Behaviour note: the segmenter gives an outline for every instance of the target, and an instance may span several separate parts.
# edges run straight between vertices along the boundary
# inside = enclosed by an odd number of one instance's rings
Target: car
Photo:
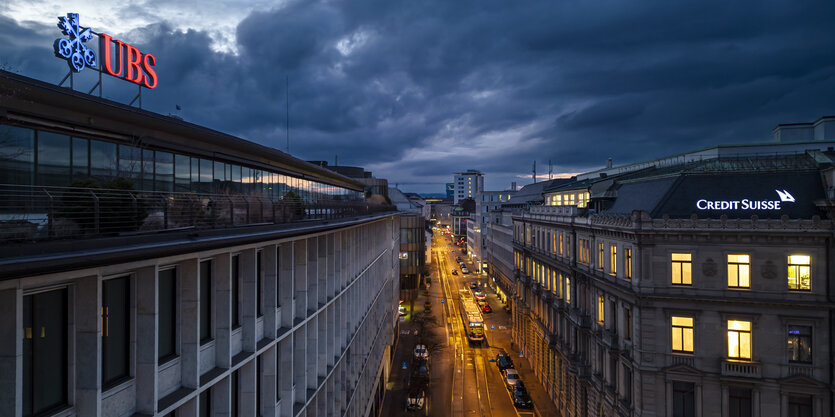
[[[401,305],[398,309],[399,311],[399,315],[401,316],[405,316],[407,313],[406,307],[405,307]]]
[[[514,365],[509,355],[505,351],[500,351],[496,356],[496,363],[500,371],[511,368],[514,368]]]
[[[512,389],[520,380],[518,372],[513,368],[508,368],[501,371],[505,379],[505,383],[508,389]]]
[[[492,310],[491,306],[487,303],[486,302],[482,304],[481,308],[483,312],[487,313],[491,313],[492,311]]]
[[[431,302],[429,301],[425,301],[424,306],[424,311],[427,312],[431,311]]]
[[[429,376],[428,361],[422,358],[416,358],[413,363],[412,372],[412,376],[413,380],[418,381],[424,381],[428,380]]]
[[[528,409],[533,409],[533,402],[530,396],[526,390],[522,381],[518,381],[513,388],[512,393],[512,397],[515,408]]]
[[[473,281],[474,282],[470,282],[469,285],[470,289],[477,289],[479,286],[477,282]]]
[[[456,261],[460,263],[462,260],[462,259],[459,255],[457,258],[456,256]]]
[[[421,344],[419,344],[415,346],[414,351],[414,357],[417,359],[428,359],[429,355],[429,353],[425,345]]]
[[[481,301],[486,300],[486,296],[483,292],[479,291],[474,291],[474,295],[476,299]]]
[[[409,411],[414,411],[422,409],[424,407],[425,397],[424,389],[420,386],[411,386],[407,397],[406,410]]]
[[[470,272],[466,267],[462,267],[461,269],[463,274],[469,274]]]
[[[452,269],[452,270],[451,274],[454,275],[458,275],[458,273],[456,269]]]

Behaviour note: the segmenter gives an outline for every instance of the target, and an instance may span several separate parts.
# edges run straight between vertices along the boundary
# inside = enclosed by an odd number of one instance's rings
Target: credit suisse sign
[[[134,46],[119,40],[115,40],[108,34],[98,34],[100,42],[99,51],[102,55],[103,64],[100,69],[112,76],[152,89],[158,85],[158,77],[154,69],[156,62],[156,57],[149,53],[144,53]],[[67,60],[72,71],[79,72],[86,67],[96,67],[98,63],[96,53],[85,44],[94,34],[90,28],[81,27],[79,23],[79,14],[70,12],[66,17],[60,17],[58,26],[67,37],[58,39],[54,43],[55,52],[56,56]]]
[[[787,202],[794,203],[795,199],[787,190],[774,190],[778,194],[779,200],[753,200],[749,199],[733,200],[715,200],[699,199],[696,203],[696,209],[701,210],[781,210],[781,204]]]

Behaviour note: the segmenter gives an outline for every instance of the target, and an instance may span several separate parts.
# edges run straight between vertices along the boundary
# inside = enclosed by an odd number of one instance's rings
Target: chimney
[[[607,161],[606,168],[612,168],[613,162],[613,160],[610,156]]]
[[[517,192],[517,184],[514,180],[511,184],[511,190],[515,192],[516,190]]]

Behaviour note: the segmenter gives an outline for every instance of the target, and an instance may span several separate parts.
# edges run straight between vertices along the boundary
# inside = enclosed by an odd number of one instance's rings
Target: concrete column
[[[181,345],[180,353],[181,361],[181,384],[187,388],[197,388],[199,384],[199,349],[200,345],[199,340],[199,263],[197,258],[184,261],[180,264],[178,269],[180,278],[179,292],[180,298],[180,306],[179,325]]]
[[[327,365],[334,366],[337,354],[336,331],[335,317],[336,303],[334,303],[328,308],[326,318],[327,316]]]
[[[319,316],[318,315],[310,319],[306,325],[307,343],[307,350],[306,354],[307,364],[306,368],[307,376],[307,389],[315,389],[318,384],[318,367],[317,363],[318,355],[317,356],[319,339],[318,338],[318,328],[317,324],[319,320]]]
[[[336,296],[338,287],[336,269],[337,261],[335,255],[336,233],[330,233],[326,235],[327,241],[327,252],[325,257],[327,261],[326,294],[327,298],[331,299]]]
[[[280,327],[288,328],[292,328],[294,314],[292,302],[294,295],[294,246],[293,242],[284,243],[278,248],[279,266],[278,282],[277,283],[280,296],[279,305],[281,309],[281,320]]]
[[[293,395],[293,335],[284,339],[277,345],[278,348],[276,361],[278,363],[277,378],[280,388],[281,410],[281,415],[286,416],[292,414],[294,400]]]
[[[255,393],[257,372],[256,360],[250,360],[239,369],[239,378],[240,390],[239,397],[240,417],[257,417],[256,391]]]
[[[306,403],[307,374],[306,373],[306,344],[307,340],[306,333],[306,325],[296,331],[293,336],[293,384],[295,391],[293,402]]]
[[[231,415],[231,374],[211,387],[212,405],[212,410],[211,415],[214,417],[227,417]]]
[[[92,416],[101,416],[101,339],[100,335],[101,327],[101,282],[98,276],[89,276],[76,280],[75,289],[75,313],[74,317],[75,329],[75,361],[76,365],[75,397],[75,406],[79,415]]]
[[[328,242],[327,235],[322,235],[318,237],[317,275],[318,279],[318,294],[317,298],[318,302],[318,308],[320,308],[326,303],[328,298],[331,294],[328,290],[327,280],[329,271],[327,265],[329,261],[327,250],[327,244]]]
[[[231,331],[232,315],[236,313],[232,311],[232,297],[231,262],[231,257],[229,253],[224,253],[216,256],[213,261],[212,284],[215,291],[214,313],[215,331],[215,362],[219,368],[228,369],[231,367]]]
[[[319,241],[318,237],[308,238],[307,242],[307,312],[308,315],[317,310],[319,306],[319,272],[318,251]]]
[[[157,270],[155,266],[141,269],[135,272],[136,304],[136,341],[135,345],[136,359],[136,408],[138,413],[154,415],[156,411],[157,397],[158,334],[157,329],[158,285]]]
[[[257,307],[257,286],[256,253],[255,249],[249,249],[240,253],[239,258],[239,277],[241,285],[240,294],[241,298],[240,305],[241,310],[242,342],[242,350],[246,352],[254,352],[256,349],[256,329]]]
[[[23,371],[22,340],[23,336],[22,327],[23,316],[22,309],[22,291],[18,289],[9,289],[0,291],[0,405],[0,417],[19,417],[22,413],[22,381]]]
[[[308,306],[307,293],[308,295],[307,276],[307,239],[300,239],[293,242],[294,246],[294,269],[293,273],[294,279],[294,299],[295,307],[294,324],[296,319],[300,320],[306,318]]]
[[[263,247],[262,252],[263,286],[264,332],[264,337],[268,339],[275,339],[277,335],[276,331],[278,327],[276,320],[277,296],[277,278],[278,260],[277,255],[278,245],[270,245]]]
[[[261,383],[258,385],[261,392],[261,402],[260,417],[276,417],[276,411],[275,405],[276,401],[276,386],[277,382],[276,367],[276,354],[279,346],[275,345],[272,348],[260,355],[261,359]]]

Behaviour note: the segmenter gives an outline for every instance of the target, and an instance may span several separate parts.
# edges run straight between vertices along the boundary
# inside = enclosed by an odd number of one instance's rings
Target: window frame
[[[671,351],[674,353],[695,354],[695,319],[691,316],[671,316],[670,320],[671,332]],[[679,323],[679,324],[676,323],[677,319],[688,320],[690,321],[689,325]],[[680,349],[676,349],[676,335],[678,331],[679,341],[680,339]],[[691,349],[687,351],[688,341]]]
[[[131,319],[133,312],[131,308],[131,301],[133,294],[133,278],[130,274],[106,278],[102,280],[101,319],[101,356],[100,360],[101,364],[101,379],[102,393],[126,380],[132,378],[131,371],[131,338],[132,332],[131,323]],[[124,300],[120,300],[124,303],[125,310],[124,325],[126,329],[124,336],[126,340],[123,348],[125,372],[124,374],[114,376],[106,380],[107,366],[107,355],[108,350],[104,338],[109,336],[110,305],[105,305],[106,299],[106,290],[105,285],[116,280],[126,280],[126,292]]]
[[[632,275],[632,248],[624,248],[624,278],[631,281]]]
[[[730,253],[726,255],[727,275],[727,287],[733,289],[751,289],[751,256],[748,254],[734,254]],[[747,257],[747,262],[743,262],[738,260],[732,262],[731,257]],[[747,281],[747,285],[741,285],[742,277],[742,273],[743,269],[747,269],[745,272],[745,280]],[[732,285],[731,281],[732,279],[732,272],[735,268],[735,272],[736,278],[736,285]]]
[[[813,334],[814,330],[812,325],[808,324],[789,324],[786,329],[787,331],[787,348],[789,356],[787,359],[790,364],[812,364],[814,359],[813,338]],[[801,348],[792,348],[791,339],[796,335],[792,334],[793,328],[797,328],[800,333],[801,329],[807,329],[808,333],[805,334],[801,333],[796,334],[798,340],[794,343],[800,343],[800,339],[805,336],[808,344],[808,361],[804,360],[793,359],[792,356]]]
[[[726,336],[727,347],[727,358],[731,360],[742,361],[752,361],[753,355],[753,322],[746,319],[726,319],[727,337]],[[740,337],[747,334],[748,340],[748,346],[747,357],[743,355],[743,339]],[[731,322],[738,323],[747,323],[748,329],[731,329]],[[732,353],[732,344],[731,346],[732,332],[736,337],[736,345],[739,353],[735,356]]]
[[[610,267],[609,274],[613,276],[617,276],[617,247],[615,244],[611,244],[610,247]]]
[[[811,255],[797,254],[788,255],[787,260],[787,287],[789,291],[798,291],[809,292],[812,290],[811,285],[812,280],[811,273],[811,267],[812,257]],[[806,269],[807,277],[806,289],[802,282],[803,279],[801,275],[804,268]],[[808,263],[797,263],[796,260],[802,257],[808,258]],[[797,281],[793,289],[792,281],[793,279]],[[794,271],[795,278],[792,278],[792,271]]]
[[[693,257],[691,252],[673,252],[670,254],[671,266],[671,281],[672,285],[683,286],[692,286],[692,265]],[[688,259],[676,259],[676,255],[687,255]],[[676,269],[679,273],[679,282],[676,282]],[[684,281],[686,277],[687,282]]]

